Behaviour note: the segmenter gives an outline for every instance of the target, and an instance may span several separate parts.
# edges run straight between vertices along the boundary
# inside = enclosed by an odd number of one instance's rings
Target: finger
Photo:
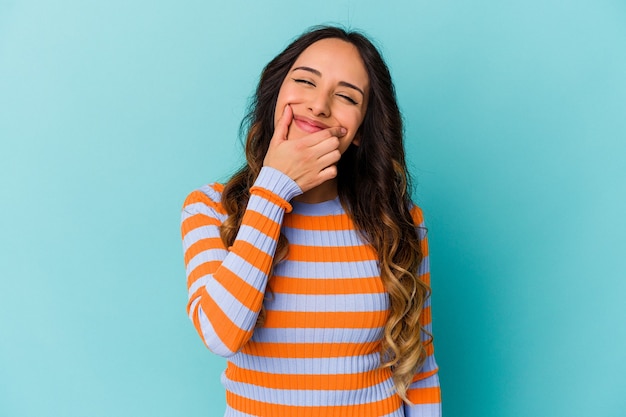
[[[277,123],[273,137],[285,140],[287,139],[288,130],[293,118],[293,113],[291,107],[288,105],[286,105],[280,118]]]
[[[338,137],[336,138],[342,137],[347,133],[347,129],[343,127],[339,126],[337,127],[332,127],[329,129],[328,129],[332,136]]]
[[[311,147],[323,142],[333,137],[338,138],[342,137],[346,134],[347,130],[342,127],[331,127],[311,134],[303,137],[299,139],[307,146]]]
[[[315,157],[319,158],[326,154],[331,153],[338,150],[340,143],[339,138],[332,136],[327,138],[316,144],[309,147]]]
[[[325,182],[336,177],[337,175],[337,169],[336,165],[331,165],[329,166],[328,166],[320,172],[318,178],[322,180],[321,183]]]
[[[320,156],[317,160],[317,165],[324,168],[335,164],[340,160],[341,156],[341,154],[338,149],[336,149],[324,154]]]

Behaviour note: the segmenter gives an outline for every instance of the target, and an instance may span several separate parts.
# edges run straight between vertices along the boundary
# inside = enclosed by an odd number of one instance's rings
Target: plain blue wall
[[[378,41],[391,68],[406,121],[407,145],[417,186],[416,200],[425,209],[430,231],[433,276],[434,326],[446,417],[623,416],[626,411],[626,315],[624,299],[626,288],[626,4],[622,1],[378,1],[254,2],[158,1],[40,1],[0,0],[0,258],[0,416],[59,416],[221,416],[224,404],[219,374],[225,364],[205,349],[185,314],[186,290],[178,225],[180,208],[186,193],[207,182],[225,179],[240,163],[238,125],[262,67],[296,35],[313,24],[335,22],[365,30]]]

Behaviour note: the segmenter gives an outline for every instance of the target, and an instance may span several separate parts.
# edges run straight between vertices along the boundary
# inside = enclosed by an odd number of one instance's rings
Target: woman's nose
[[[322,117],[330,117],[330,107],[329,98],[327,94],[320,94],[322,93],[314,95],[309,103],[309,109],[315,116]]]

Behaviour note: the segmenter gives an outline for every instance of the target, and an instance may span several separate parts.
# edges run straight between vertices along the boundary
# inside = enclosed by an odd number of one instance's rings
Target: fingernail
[[[347,129],[342,127],[341,127],[340,131],[342,135],[345,135],[347,133]]]

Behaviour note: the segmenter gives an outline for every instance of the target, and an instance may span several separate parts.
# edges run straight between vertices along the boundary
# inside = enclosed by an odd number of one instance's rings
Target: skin
[[[337,171],[336,164],[350,144],[359,145],[360,138],[356,135],[366,113],[369,88],[369,78],[359,52],[353,44],[331,37],[316,42],[303,51],[289,71],[281,86],[276,105],[275,131],[263,164],[276,169],[291,177],[304,192],[297,199],[304,202],[314,203],[334,199],[337,195],[336,175]]]

